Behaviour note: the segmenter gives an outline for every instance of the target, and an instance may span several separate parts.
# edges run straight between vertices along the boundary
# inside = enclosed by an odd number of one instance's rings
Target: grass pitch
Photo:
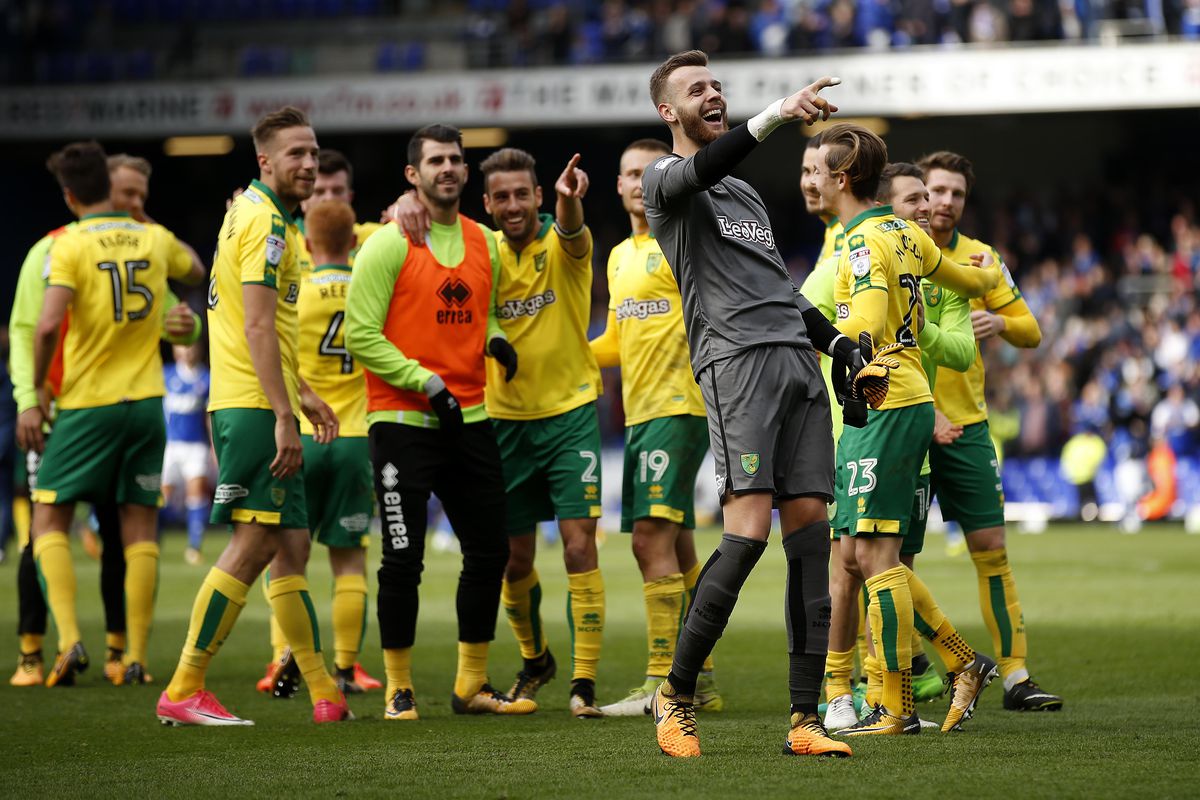
[[[304,693],[291,702],[267,699],[252,688],[269,656],[266,603],[257,589],[210,672],[209,688],[234,712],[257,720],[256,728],[164,729],[154,720],[154,702],[174,667],[193,599],[205,569],[185,566],[182,536],[166,536],[151,657],[152,686],[115,688],[104,683],[100,668],[104,652],[96,563],[78,557],[79,606],[93,666],[72,689],[0,689],[6,719],[0,726],[0,794],[11,796],[160,797],[475,797],[480,798],[777,796],[818,793],[823,796],[917,797],[930,794],[975,797],[1195,797],[1200,731],[1194,712],[1200,692],[1193,668],[1200,660],[1200,542],[1175,527],[1153,527],[1138,536],[1123,536],[1104,526],[1056,526],[1043,536],[1010,536],[1010,550],[1024,607],[1034,677],[1067,701],[1062,713],[1020,714],[1002,711],[999,682],[990,687],[964,733],[853,741],[854,757],[845,761],[781,756],[787,722],[786,641],[782,620],[784,566],[777,538],[748,582],[726,635],[716,649],[717,675],[728,711],[700,717],[701,760],[673,761],[658,753],[650,723],[643,719],[573,720],[566,711],[569,661],[565,620],[565,580],[558,549],[544,547],[540,558],[547,636],[560,661],[560,677],[541,693],[539,713],[527,718],[459,718],[448,708],[455,661],[453,589],[459,557],[429,552],[414,667],[420,722],[384,723],[381,691],[351,699],[357,722],[316,728]],[[608,618],[599,686],[600,702],[612,702],[641,680],[646,655],[640,579],[625,538],[611,535],[600,553],[608,592]],[[974,572],[968,557],[946,558],[940,537],[932,536],[917,568],[970,643],[991,650],[977,604]],[[491,661],[493,683],[506,689],[519,665],[518,651],[501,614]],[[330,578],[325,556],[317,546],[309,573],[328,651]],[[0,568],[0,630],[15,630],[15,558]],[[363,663],[379,678],[383,673],[372,606]],[[941,722],[945,700],[919,708],[922,716]],[[224,537],[213,533],[205,546],[210,559],[223,545]],[[716,545],[716,535],[700,536],[702,558]]]

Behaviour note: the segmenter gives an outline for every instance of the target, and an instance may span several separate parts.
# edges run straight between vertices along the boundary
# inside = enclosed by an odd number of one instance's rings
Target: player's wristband
[[[768,135],[789,121],[782,118],[781,109],[786,98],[780,98],[772,103],[764,110],[750,119],[747,123],[747,128],[757,141],[762,142]]]
[[[586,224],[582,224],[576,229],[572,231],[567,231],[560,226],[556,220],[554,224],[554,227],[560,239],[567,240],[575,239],[582,235],[586,228]]]

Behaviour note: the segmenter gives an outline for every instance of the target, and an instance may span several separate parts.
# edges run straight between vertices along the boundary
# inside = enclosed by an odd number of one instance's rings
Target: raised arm
[[[828,119],[838,108],[818,95],[822,89],[840,84],[840,78],[823,77],[788,97],[777,100],[756,116],[715,139],[688,158],[672,155],[659,160],[643,175],[643,187],[647,205],[663,208],[682,198],[707,189],[728,175],[759,143],[780,126],[799,120],[811,124],[819,119]]]

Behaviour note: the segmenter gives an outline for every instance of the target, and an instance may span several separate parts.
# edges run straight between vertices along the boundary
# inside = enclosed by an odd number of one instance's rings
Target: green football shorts
[[[708,447],[708,426],[706,417],[679,415],[648,420],[626,428],[622,492],[621,532],[632,532],[635,521],[647,518],[663,519],[680,524],[686,529],[695,529],[694,500],[696,477]]]
[[[872,536],[883,535],[904,537],[909,531],[920,470],[931,440],[934,416],[933,403],[927,402],[911,406],[880,411],[869,410],[867,426],[860,428],[846,427],[838,444],[835,481],[836,518],[833,527],[843,534]]]
[[[309,526],[317,541],[329,547],[350,548],[368,546],[368,525],[374,513],[374,488],[367,437],[340,437],[328,444],[318,444],[311,435],[301,435],[304,451],[304,483]]]
[[[60,504],[79,502],[111,502],[158,507],[162,504],[161,475],[166,439],[162,397],[145,399],[89,408],[61,410],[56,418],[38,469],[37,484],[30,496],[35,503]]]
[[[213,443],[218,465],[218,480],[210,520],[214,524],[254,523],[290,529],[308,529],[303,470],[287,479],[280,480],[271,475],[269,468],[276,455],[274,435],[275,415],[269,409],[221,409],[211,413]]]
[[[987,421],[964,426],[962,436],[949,445],[932,445],[930,455],[932,474],[932,488],[938,499],[943,518],[949,521],[956,521],[966,533],[992,527],[1001,527],[1005,524],[1003,487],[998,458],[991,438]]]
[[[534,420],[492,420],[501,457],[506,487],[507,511],[506,530],[510,536],[532,532],[538,522],[559,519],[599,518],[601,514],[600,436],[595,403],[591,403],[549,418]]]
[[[929,473],[918,477],[916,490],[912,504],[909,526],[900,550],[900,555],[917,555],[922,551],[927,525],[927,518],[931,500],[930,479]]]

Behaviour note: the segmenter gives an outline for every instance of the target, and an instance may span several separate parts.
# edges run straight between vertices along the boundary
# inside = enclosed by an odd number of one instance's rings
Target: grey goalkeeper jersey
[[[647,219],[676,277],[680,288],[693,372],[698,375],[707,365],[752,347],[772,344],[812,348],[801,313],[811,305],[797,290],[779,255],[765,205],[754,189],[744,181],[728,176],[708,188],[697,177],[693,159],[672,154],[659,159],[643,173],[643,196]]]

